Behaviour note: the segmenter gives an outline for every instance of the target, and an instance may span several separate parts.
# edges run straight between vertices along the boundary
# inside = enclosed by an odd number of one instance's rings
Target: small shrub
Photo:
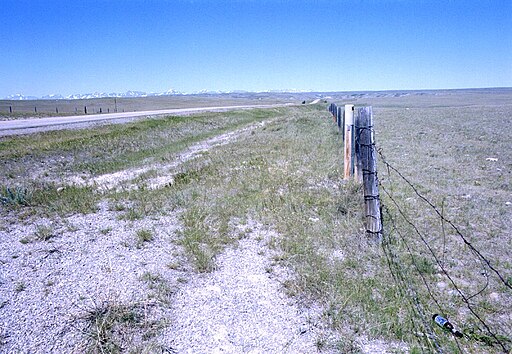
[[[4,187],[0,194],[0,204],[4,205],[23,206],[28,206],[32,197],[32,192],[27,189],[28,188],[18,187],[12,188],[8,187]]]

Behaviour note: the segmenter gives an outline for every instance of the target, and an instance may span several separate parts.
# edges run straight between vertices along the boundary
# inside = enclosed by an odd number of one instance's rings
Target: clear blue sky
[[[423,89],[512,86],[512,0],[298,0],[294,1],[278,0],[100,0],[0,0],[0,98],[15,93],[39,96],[55,93],[122,92],[133,90],[160,92],[173,88],[181,91],[220,90],[312,89],[322,91],[337,90]]]

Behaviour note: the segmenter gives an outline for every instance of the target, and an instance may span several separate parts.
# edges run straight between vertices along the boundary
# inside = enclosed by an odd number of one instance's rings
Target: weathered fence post
[[[372,107],[359,108],[358,114],[359,118],[360,129],[358,142],[360,146],[360,156],[362,165],[364,198],[365,202],[366,224],[367,234],[375,237],[380,241],[382,238],[382,224],[378,186],[377,167],[374,134]]]
[[[352,154],[353,156],[352,148],[353,134],[354,112],[354,105],[345,105],[345,110],[344,141],[344,179],[347,180],[352,176],[353,165],[353,161]]]
[[[12,106],[9,106],[10,113],[12,114]]]
[[[87,114],[87,108],[88,107],[84,106],[84,113]]]
[[[360,139],[362,130],[366,128],[362,122],[361,111],[359,108],[358,114],[354,116],[354,131],[353,129],[354,138],[353,140],[354,144],[353,148],[354,152],[354,179],[359,183],[363,183],[362,168],[361,143]]]
[[[337,125],[339,130],[342,130],[342,109],[341,107],[337,107],[337,113],[336,111],[337,121]]]
[[[336,104],[333,104],[332,111],[333,118],[335,123],[337,124],[337,108]]]
[[[34,112],[37,113],[37,107],[34,107]]]

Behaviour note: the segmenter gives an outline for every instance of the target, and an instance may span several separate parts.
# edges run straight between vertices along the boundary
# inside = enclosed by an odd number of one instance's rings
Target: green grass
[[[33,166],[40,164],[36,161],[45,160],[43,177],[51,179],[62,179],[62,171],[90,174],[98,174],[110,172],[140,164],[144,161],[165,162],[175,159],[175,153],[183,150],[194,143],[225,132],[284,113],[284,109],[266,110],[256,110],[219,113],[205,113],[199,116],[171,117],[144,120],[121,125],[114,125],[82,130],[56,131],[26,136],[4,138],[0,140],[0,158],[5,161],[5,168],[0,175],[0,181],[5,181],[6,186],[12,181],[11,176],[16,176],[19,187],[3,187],[0,196],[1,203],[9,207],[28,206],[63,215],[74,213],[90,213],[95,211],[100,195],[93,187],[69,186],[60,186],[53,182],[33,181]],[[136,208],[127,212],[126,216],[127,220],[136,220],[147,214],[148,210]],[[183,178],[194,178],[194,175],[177,174],[177,183],[184,183]]]
[[[100,198],[100,194],[92,187],[67,186],[62,187],[52,183],[30,181],[24,187],[8,188],[4,188],[5,196],[0,198],[7,209],[15,208],[18,212],[20,217],[24,215],[30,216],[35,213],[39,213],[43,215],[58,215],[63,216],[78,213],[86,214],[97,211],[97,204]]]
[[[33,206],[43,210],[43,212],[51,213],[55,213],[59,215],[67,215],[77,213],[87,214],[95,212],[97,209],[97,204],[100,199],[100,195],[93,187],[83,187],[73,186],[59,187],[53,184],[43,184],[45,185],[36,186],[33,191]]]

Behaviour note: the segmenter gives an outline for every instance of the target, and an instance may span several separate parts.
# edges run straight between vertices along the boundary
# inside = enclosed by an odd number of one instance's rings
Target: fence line
[[[344,108],[331,104],[329,110],[333,116],[333,118],[342,134],[344,145],[344,180],[354,179],[363,184],[363,193],[365,205],[366,231],[368,235],[373,237],[381,241],[383,229],[378,184],[376,156],[373,122],[373,113],[371,107],[365,107],[358,109],[357,115],[354,115],[354,105],[345,105]]]
[[[431,299],[440,313],[446,314],[446,310],[442,304],[442,297],[431,283],[433,280],[428,278],[420,268],[418,258],[415,254],[415,248],[410,244],[412,236],[417,236],[420,242],[425,246],[436,265],[454,288],[456,296],[460,298],[463,304],[482,327],[487,337],[474,334],[476,332],[464,333],[465,338],[477,340],[491,346],[498,345],[504,352],[508,352],[511,343],[509,338],[498,334],[502,329],[494,328],[485,320],[471,300],[488,288],[490,274],[494,274],[498,281],[505,286],[505,290],[512,290],[510,282],[468,239],[453,222],[444,216],[444,212],[437,207],[429,199],[419,192],[418,188],[395,167],[386,160],[381,151],[376,149],[374,140],[367,141],[374,134],[373,117],[371,107],[359,108],[352,127],[350,116],[346,114],[353,109],[351,105],[346,105],[342,115],[336,104],[330,104],[329,109],[339,129],[343,132],[344,147],[353,142],[354,149],[350,150],[344,149],[345,155],[344,173],[349,172],[349,178],[360,177],[359,168],[362,172],[363,182],[368,178],[376,177],[369,185],[378,185],[389,200],[396,211],[396,215],[387,207],[383,207],[380,201],[378,190],[365,192],[365,206],[368,201],[378,201],[379,215],[381,225],[379,230],[384,252],[389,269],[401,293],[405,294],[412,312],[421,320],[420,325],[426,334],[422,337],[436,352],[443,352],[441,347],[433,330],[433,323],[422,303],[411,279],[406,279],[407,271],[398,256],[393,249],[393,234],[398,235],[399,239],[405,246],[407,256],[410,258],[412,266],[411,270],[419,275],[420,283],[425,287],[427,298]],[[444,261],[435,252],[427,237],[401,207],[392,192],[377,180],[376,160],[377,155],[385,168],[390,181],[392,173],[412,189],[413,193],[428,207],[441,222],[441,229],[443,236],[443,250],[445,246],[445,225],[451,228],[469,250],[479,260],[482,267],[482,273],[486,277],[485,284],[478,287],[476,292],[472,294],[466,294],[457,284],[447,268]],[[397,222],[397,217],[403,219],[413,232],[407,234],[401,231]],[[390,224],[383,234],[382,219],[383,214]],[[372,234],[368,221],[370,213],[366,208],[367,226],[367,233]],[[454,336],[455,342],[460,352],[463,352],[458,339]]]

